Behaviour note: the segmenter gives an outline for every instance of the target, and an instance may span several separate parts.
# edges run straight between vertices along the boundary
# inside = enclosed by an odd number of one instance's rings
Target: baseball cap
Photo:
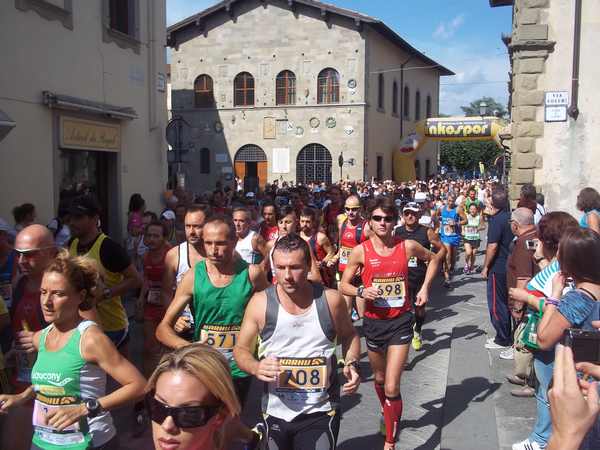
[[[419,205],[415,202],[410,202],[406,204],[403,209],[403,212],[410,211],[417,212],[421,212],[421,209]]]
[[[93,195],[84,195],[74,198],[69,208],[69,213],[74,216],[92,216],[99,215],[101,210],[100,205],[97,200]]]
[[[245,194],[247,195],[244,195],[248,198],[253,198],[255,197],[255,193],[251,191]]]
[[[175,220],[176,218],[175,213],[171,210],[166,210],[161,214],[161,218],[163,218],[167,220]]]

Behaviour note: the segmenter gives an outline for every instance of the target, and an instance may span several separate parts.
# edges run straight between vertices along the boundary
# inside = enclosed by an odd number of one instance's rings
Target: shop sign
[[[87,120],[76,118],[61,116],[60,121],[60,147],[63,148],[88,150],[105,151],[119,151],[121,146],[121,129],[119,124],[100,122]]]

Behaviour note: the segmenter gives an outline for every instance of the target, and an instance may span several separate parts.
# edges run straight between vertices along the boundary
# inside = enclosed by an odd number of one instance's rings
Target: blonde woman
[[[118,448],[116,429],[109,411],[143,396],[145,380],[135,367],[120,354],[112,342],[94,322],[82,319],[79,312],[92,309],[98,288],[99,275],[93,260],[82,257],[72,257],[63,249],[45,271],[41,283],[40,298],[43,317],[50,325],[42,330],[35,332],[22,331],[18,335],[19,346],[25,351],[38,351],[38,356],[31,373],[32,385],[19,395],[0,395],[0,413],[9,413],[11,408],[34,399],[32,450],[51,450],[63,446],[72,450],[110,450]],[[121,387],[106,395],[106,377],[108,373]]]
[[[225,448],[225,435],[229,424],[238,420],[241,409],[233,384],[228,362],[216,349],[200,344],[190,344],[164,356],[151,376],[148,385],[149,390],[146,396],[146,404],[152,423],[153,442],[156,450],[221,450]]]

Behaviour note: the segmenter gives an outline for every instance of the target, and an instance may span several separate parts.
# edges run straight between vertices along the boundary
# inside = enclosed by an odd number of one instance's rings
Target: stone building
[[[600,78],[600,65],[596,45],[599,38],[600,2],[583,0],[489,0],[492,7],[511,6],[513,10],[512,34],[502,37],[508,49],[511,62],[511,70],[509,87],[511,119],[510,145],[512,154],[510,178],[512,199],[517,198],[521,184],[533,182],[546,197],[546,205],[553,210],[565,210],[575,213],[576,194],[581,187],[590,186],[600,189],[600,183],[596,170],[600,161],[600,154],[597,149],[600,138],[600,106],[596,81]]]
[[[255,188],[275,179],[303,182],[336,180],[341,177],[355,179],[392,178],[392,150],[398,146],[402,136],[414,130],[415,121],[438,114],[440,76],[454,74],[415,49],[381,21],[361,14],[312,0],[237,0],[221,2],[168,28],[167,43],[171,47],[172,115],[186,120],[184,146],[188,151],[184,165],[190,189],[198,192],[213,188],[217,180],[227,181],[236,175],[243,179],[247,188]],[[438,144],[430,143],[418,156],[418,174],[422,177],[436,172]],[[344,161],[342,170],[337,164],[341,155]]]
[[[167,117],[166,104],[165,1],[112,0],[11,0],[0,2],[0,52],[5,70],[0,71],[0,110],[12,120],[0,120],[0,149],[0,179],[2,183],[0,217],[12,222],[12,207],[27,202],[34,203],[39,223],[47,223],[56,215],[60,202],[85,190],[96,194],[105,208],[102,219],[103,229],[117,237],[124,231],[129,197],[138,191],[146,200],[148,209],[159,210],[167,176],[165,129]],[[8,134],[1,130],[15,124]]]

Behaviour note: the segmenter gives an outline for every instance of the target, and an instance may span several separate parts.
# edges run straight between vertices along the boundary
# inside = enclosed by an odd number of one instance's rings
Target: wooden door
[[[240,178],[243,182],[245,175],[246,177],[246,165],[245,161],[235,161],[234,165],[235,175],[235,176]]]
[[[259,161],[261,162],[257,162],[257,169],[259,184],[260,189],[264,189],[268,180],[268,161]]]

